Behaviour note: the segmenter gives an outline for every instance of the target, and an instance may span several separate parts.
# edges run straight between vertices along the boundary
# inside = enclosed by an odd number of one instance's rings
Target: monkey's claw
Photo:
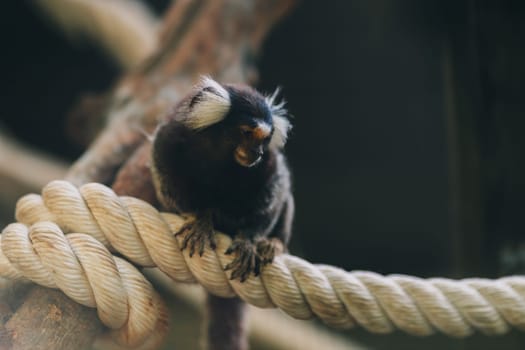
[[[263,266],[272,262],[276,252],[282,252],[282,243],[277,239],[260,238],[255,241],[255,243],[248,239],[241,237],[236,237],[230,246],[225,252],[226,256],[236,252],[236,256],[232,262],[225,267],[225,270],[232,270],[230,278],[231,280],[239,278],[241,282],[244,282],[249,276],[252,271],[256,277],[259,275]]]
[[[175,236],[184,235],[184,238],[181,246],[181,250],[186,250],[189,246],[189,257],[193,256],[197,248],[200,256],[204,254],[206,243],[208,243],[211,249],[216,250],[216,244],[214,236],[214,231],[212,221],[205,217],[198,217],[193,219],[189,219],[179,231],[175,233]]]

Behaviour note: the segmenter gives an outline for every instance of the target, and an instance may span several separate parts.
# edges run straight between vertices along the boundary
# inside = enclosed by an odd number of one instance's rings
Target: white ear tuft
[[[287,117],[287,111],[284,107],[285,105],[285,101],[282,101],[276,104],[276,99],[280,91],[280,88],[277,88],[273,94],[265,97],[266,102],[271,112],[273,120],[274,132],[270,144],[271,147],[282,148],[285,144],[288,136],[288,132],[291,130],[292,126]]]
[[[189,98],[185,107],[187,108],[187,116],[183,122],[189,127],[193,129],[201,129],[217,123],[224,119],[230,108],[231,104],[229,93],[219,83],[207,76],[203,76],[194,89],[194,94]]]

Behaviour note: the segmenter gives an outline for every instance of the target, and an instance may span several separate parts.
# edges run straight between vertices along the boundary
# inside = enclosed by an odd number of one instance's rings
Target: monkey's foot
[[[225,252],[226,256],[236,252],[236,258],[224,268],[227,270],[233,270],[229,279],[233,279],[239,278],[242,283],[248,278],[252,271],[256,277],[259,275],[262,267],[272,262],[275,254],[283,251],[283,246],[280,240],[273,238],[257,238],[254,243],[249,239],[241,237],[236,237],[230,246]]]
[[[216,248],[216,241],[215,243],[213,224],[211,218],[206,215],[203,216],[198,216],[193,219],[189,219],[179,231],[175,233],[175,236],[181,235],[185,235],[181,246],[181,250],[186,250],[189,246],[189,256],[192,257],[198,247],[199,256],[203,256],[207,242],[214,251]]]
[[[256,240],[256,247],[258,254],[261,258],[264,266],[265,265],[273,262],[275,255],[282,254],[284,251],[284,246],[281,240],[277,238],[260,238]]]

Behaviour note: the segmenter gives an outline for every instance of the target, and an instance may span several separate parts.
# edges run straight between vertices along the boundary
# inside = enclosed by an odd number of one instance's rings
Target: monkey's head
[[[287,134],[291,126],[287,118],[283,103],[276,104],[275,99],[278,91],[270,96],[264,96],[248,86],[229,84],[222,85],[208,77],[204,77],[191,93],[182,100],[175,109],[173,118],[201,136],[202,138],[196,147],[208,147],[208,151],[216,153],[223,157],[232,157],[240,165],[244,167],[252,167],[260,162],[265,152],[271,149],[281,149],[286,142]]]

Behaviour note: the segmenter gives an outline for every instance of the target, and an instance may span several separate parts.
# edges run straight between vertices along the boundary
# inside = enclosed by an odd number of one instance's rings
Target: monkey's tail
[[[248,350],[248,341],[246,321],[246,316],[247,310],[246,303],[237,297],[231,298],[222,298],[208,293],[207,298],[207,320],[206,327],[208,350]]]

